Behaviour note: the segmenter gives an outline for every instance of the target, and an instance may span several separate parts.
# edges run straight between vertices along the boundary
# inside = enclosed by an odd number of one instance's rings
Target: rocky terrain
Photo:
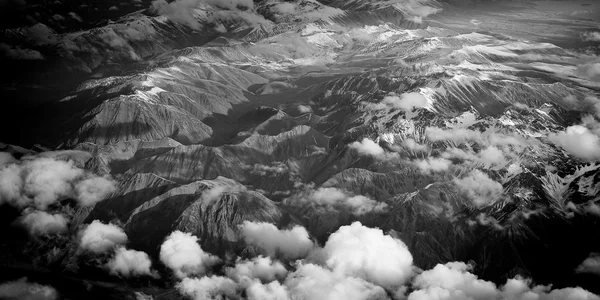
[[[43,56],[32,68],[41,75],[32,79],[26,71],[11,77],[2,92],[14,113],[28,111],[17,124],[5,119],[0,160],[0,205],[8,238],[2,242],[3,281],[26,277],[55,287],[60,298],[75,299],[84,290],[100,297],[128,299],[176,299],[181,296],[196,299],[407,299],[535,299],[507,292],[513,280],[525,280],[539,299],[597,299],[600,243],[600,76],[599,43],[593,37],[598,7],[581,0],[565,8],[562,3],[519,2],[470,4],[459,1],[222,1],[158,1],[95,28],[63,33],[42,24],[1,30],[4,43],[27,48]],[[381,238],[399,241],[407,250],[414,278],[396,274],[407,265],[400,262],[394,271],[362,269],[335,284],[359,290],[353,298],[328,291],[323,294],[306,294],[298,287],[313,263],[326,266],[339,275],[357,266],[336,266],[336,237],[362,230],[358,240],[381,229]],[[441,286],[452,293],[435,298],[425,275],[446,268],[494,287],[491,294]],[[257,256],[280,263],[284,273],[251,285],[230,273]],[[181,246],[191,239],[203,261],[191,269],[170,258],[168,241]],[[120,254],[153,264],[153,268],[118,268]],[[208,280],[219,287],[215,291],[195,281]],[[94,229],[103,239],[84,242]],[[48,94],[43,100],[22,99]],[[344,280],[365,280],[356,286]],[[501,27],[513,19],[515,28]],[[468,262],[464,268],[448,262]],[[286,290],[278,295],[273,284]],[[269,290],[261,296],[253,288]],[[50,280],[53,271],[64,275]],[[232,281],[237,293],[226,287]],[[19,57],[10,64],[21,65]],[[273,240],[261,240],[273,233]]]

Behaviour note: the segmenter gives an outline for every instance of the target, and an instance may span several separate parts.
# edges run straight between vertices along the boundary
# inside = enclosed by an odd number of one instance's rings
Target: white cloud
[[[452,164],[452,162],[445,158],[429,158],[421,160],[417,160],[413,163],[420,169],[422,173],[440,172],[447,171]]]
[[[577,66],[576,73],[580,76],[584,77],[588,79],[596,81],[600,81],[600,62],[592,62],[583,64]]]
[[[260,256],[249,260],[237,261],[235,267],[226,269],[227,276],[238,282],[240,282],[244,276],[252,279],[258,279],[263,282],[270,282],[279,279],[284,279],[288,271],[282,263],[278,261],[274,261],[269,257]]]
[[[198,238],[192,234],[179,231],[174,231],[168,236],[161,246],[159,256],[161,261],[168,267],[180,278],[192,275],[201,275],[205,274],[208,268],[219,262],[219,258],[203,251],[198,243]]]
[[[449,262],[444,265],[440,264],[436,265],[433,269],[425,271],[419,275],[414,279],[413,284],[417,289],[408,296],[408,300],[535,300],[540,300],[569,299],[573,300],[600,299],[600,297],[594,295],[580,288],[568,288],[553,290],[546,286],[538,286],[530,287],[530,281],[518,277],[509,280],[499,289],[491,282],[479,279],[473,274],[469,272],[470,267],[462,262]]]
[[[409,112],[416,108],[421,108],[426,106],[428,102],[424,96],[419,93],[415,92],[409,93],[404,93],[399,96],[395,95],[389,95],[384,97],[380,103],[375,104],[371,103],[367,104],[367,108],[378,110],[388,108],[400,109]]]
[[[104,224],[97,220],[95,220],[79,232],[79,237],[80,241],[79,246],[81,249],[95,253],[104,253],[118,245],[125,244],[127,241],[127,236],[119,226],[112,224]]]
[[[295,4],[293,3],[285,2],[281,2],[283,3],[279,3],[273,6],[273,10],[278,13],[283,14],[295,14],[297,9]]]
[[[115,189],[115,182],[109,178],[98,177],[76,166],[73,161],[58,160],[52,157],[44,157],[44,153],[37,156],[23,158],[22,160],[0,166],[0,203],[8,203],[20,207],[32,206],[42,210],[62,199],[72,196],[81,206],[89,205],[100,201]]]
[[[600,42],[600,32],[595,32],[589,31],[591,32],[586,32],[582,34],[582,40],[587,41],[596,41]]]
[[[408,138],[403,141],[404,146],[408,149],[417,152],[427,152],[428,150],[428,146],[426,145],[417,143],[414,139],[410,138]]]
[[[83,180],[77,183],[75,188],[78,201],[82,206],[87,206],[92,205],[98,202],[103,200],[116,190],[116,183],[112,180],[108,178],[94,176]]]
[[[6,152],[0,152],[0,167],[4,166],[5,165],[17,162],[17,161],[10,153]]]
[[[486,174],[476,169],[470,172],[467,176],[461,179],[454,179],[454,183],[463,191],[464,191],[475,206],[483,206],[494,202],[499,199],[503,192],[503,188],[501,184],[493,180]]]
[[[350,144],[349,143],[349,147],[357,150],[360,154],[364,155],[377,156],[381,156],[385,154],[385,150],[375,142],[368,138],[364,138],[361,142],[356,141]]]
[[[429,140],[434,142],[439,141],[452,141],[456,143],[461,143],[467,141],[480,141],[481,137],[481,133],[471,130],[463,128],[459,128],[443,129],[435,127],[426,127],[425,133]]]
[[[494,146],[490,146],[480,151],[478,154],[480,161],[486,165],[503,165],[507,163],[504,154],[501,150]]]
[[[146,275],[151,276],[157,276],[151,269],[152,263],[149,257],[145,252],[127,249],[124,247],[118,247],[115,252],[114,256],[109,261],[106,266],[109,270],[111,274],[126,277]]]
[[[564,131],[551,134],[547,137],[551,142],[561,147],[574,156],[581,159],[591,161],[600,160],[600,138],[585,127],[580,125],[573,125],[575,126],[570,126]]]
[[[377,201],[361,195],[353,195],[345,191],[332,187],[321,187],[316,190],[311,191],[307,194],[303,194],[289,198],[285,201],[291,204],[312,204],[322,206],[327,206],[339,210],[348,210],[355,215],[362,215],[366,213],[373,212],[380,213],[388,210],[388,206],[386,203]]]
[[[21,223],[27,228],[31,235],[49,235],[53,234],[62,233],[67,230],[68,221],[63,215],[59,214],[50,214],[46,212],[35,210],[31,212],[27,212],[21,219]]]
[[[240,226],[241,232],[246,243],[253,245],[264,251],[264,253],[270,256],[274,256],[279,253],[286,258],[295,259],[305,257],[313,248],[313,243],[310,239],[309,235],[305,228],[301,226],[296,226],[288,230],[280,230],[274,225],[269,223],[244,221]]]
[[[362,279],[345,275],[334,271],[333,272],[320,266],[312,264],[303,264],[293,273],[286,279],[285,284],[288,288],[293,300],[311,300],[316,299],[339,300],[357,300],[380,299],[387,299],[384,289]]]
[[[246,289],[246,294],[249,300],[286,300],[290,299],[289,294],[286,287],[282,285],[278,281],[274,281],[267,284],[262,284],[258,281],[253,281]]]
[[[576,269],[577,274],[578,273],[590,273],[600,275],[600,254],[596,253],[591,253]]]
[[[483,300],[487,299],[491,300],[496,299],[499,292],[494,284],[486,281],[480,280],[474,275],[468,272],[469,268],[467,265],[461,262],[451,262],[444,265],[440,264],[436,265],[433,269],[425,271],[417,276],[414,280],[413,284],[421,289],[413,292],[409,295],[408,300],[445,299],[474,299]]]
[[[216,276],[212,276],[208,277],[207,276],[200,278],[183,278],[181,282],[176,285],[177,289],[183,294],[195,300],[231,299],[236,299],[237,289],[237,284],[232,280],[226,277]]]
[[[350,225],[341,227],[329,237],[323,249],[326,256],[326,265],[336,273],[348,276],[358,277],[373,283],[387,288],[392,287],[398,287],[404,284],[413,273],[413,258],[407,247],[402,241],[386,235],[380,230],[363,226],[360,222],[355,222]]]
[[[0,51],[7,57],[12,59],[21,60],[43,60],[44,56],[40,52],[36,50],[20,48],[21,47],[9,45],[5,43],[0,43]]]
[[[42,285],[37,283],[29,282],[26,277],[21,279],[14,281],[7,282],[0,284],[0,299],[10,299],[33,300],[53,300],[58,299],[59,294],[53,287],[49,286]]]

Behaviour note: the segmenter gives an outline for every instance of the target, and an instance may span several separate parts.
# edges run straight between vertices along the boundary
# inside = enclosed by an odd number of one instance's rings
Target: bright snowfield
[[[8,67],[2,70],[4,109],[19,117],[19,123],[2,119],[6,134],[0,135],[0,218],[5,235],[0,253],[0,299],[203,299],[302,300],[316,299],[579,300],[600,298],[600,4],[593,1],[326,0],[175,0],[66,4],[61,2],[37,4],[33,0],[0,2],[2,12],[0,52]]]

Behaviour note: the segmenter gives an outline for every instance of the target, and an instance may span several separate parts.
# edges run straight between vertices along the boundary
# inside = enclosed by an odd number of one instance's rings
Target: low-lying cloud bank
[[[368,213],[382,213],[388,211],[389,207],[386,203],[377,201],[368,197],[361,195],[355,195],[340,189],[332,187],[321,187],[315,190],[311,189],[308,191],[286,199],[285,201],[287,205],[306,206],[314,206],[325,207],[340,211],[347,211],[354,215],[359,216]]]
[[[11,159],[4,154],[0,166],[0,204],[5,203],[21,208],[32,207],[43,210],[65,198],[74,198],[81,206],[89,206],[102,200],[116,189],[116,184],[111,178],[97,176],[75,165],[73,160],[60,160],[40,154],[33,156],[27,156],[19,160]]]
[[[233,266],[226,266],[223,275],[208,273],[203,277],[185,276],[176,286],[180,293],[193,299],[226,299],[276,300],[342,299],[361,300],[375,299],[442,300],[548,300],[552,299],[595,300],[599,297],[577,287],[552,290],[550,286],[532,286],[531,281],[518,276],[508,280],[501,286],[478,278],[471,271],[471,266],[461,262],[451,262],[440,264],[429,270],[421,271],[413,265],[413,258],[406,245],[400,240],[385,234],[380,229],[367,227],[358,222],[340,228],[331,235],[323,247],[316,246],[305,236],[301,226],[290,230],[281,230],[271,224],[247,222],[243,226],[253,230],[241,231],[242,236],[250,234],[255,246],[260,236],[262,247],[271,250],[276,249],[291,252],[294,247],[283,245],[288,244],[307,249],[300,255],[296,254],[294,258],[277,255],[289,263],[282,263],[270,257],[261,256],[250,259],[238,259]],[[293,229],[302,234],[292,234]],[[270,251],[277,254],[282,252]]]
[[[11,299],[34,300],[53,300],[58,299],[59,295],[57,291],[52,287],[44,285],[39,284],[34,282],[29,282],[27,278],[20,278],[22,279],[7,282],[0,284],[0,299]]]

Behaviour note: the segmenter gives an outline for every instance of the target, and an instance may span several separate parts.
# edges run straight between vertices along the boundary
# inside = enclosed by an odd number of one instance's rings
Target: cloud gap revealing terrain
[[[554,1],[414,0],[179,0],[78,1],[0,0],[1,111],[0,152],[0,299],[75,299],[426,300],[600,300],[600,2],[589,0]]]

